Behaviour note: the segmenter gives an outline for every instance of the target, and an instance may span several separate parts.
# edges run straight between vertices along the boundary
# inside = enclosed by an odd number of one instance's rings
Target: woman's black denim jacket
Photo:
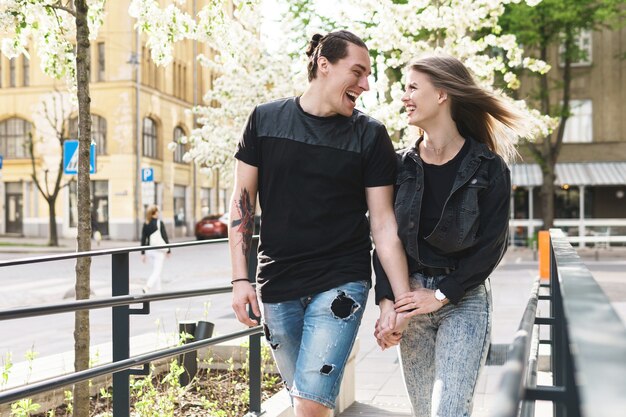
[[[398,152],[398,168],[395,189],[395,213],[398,225],[398,234],[403,244],[407,256],[417,261],[420,266],[435,268],[447,268],[451,270],[437,286],[453,304],[459,303],[466,291],[485,281],[501,260],[507,248],[508,226],[511,186],[510,171],[502,158],[488,149],[486,145],[469,138],[471,147],[461,163],[450,194],[445,203],[440,220],[431,234],[423,239],[430,245],[419,243],[418,235],[424,183],[424,172],[421,159],[415,147]],[[394,299],[389,281],[375,253],[374,258],[374,270],[376,274],[376,301],[386,298]]]

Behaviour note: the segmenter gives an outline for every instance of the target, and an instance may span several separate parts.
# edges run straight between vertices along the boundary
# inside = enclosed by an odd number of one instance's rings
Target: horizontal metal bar
[[[262,333],[262,326],[256,326],[251,328],[221,336],[197,341],[180,346],[149,353],[136,356],[113,363],[104,365],[62,376],[51,378],[47,380],[32,383],[28,385],[0,392],[0,404],[9,403],[37,394],[70,385],[100,376],[127,370],[145,363],[182,354],[202,348],[246,336]]]
[[[553,343],[554,342],[550,339],[540,339],[539,342],[541,344],[545,344],[549,345]]]
[[[541,300],[552,300],[552,296],[550,295],[539,295],[538,299]]]
[[[92,257],[125,253],[166,249],[172,249],[190,246],[208,245],[228,242],[227,238],[219,239],[197,241],[189,241],[181,242],[158,246],[133,246],[121,248],[90,251],[82,252],[70,252],[61,254],[33,257],[0,261],[0,268],[8,266],[12,266],[48,262],[79,258],[84,257]],[[252,239],[258,239],[258,235],[254,235]]]
[[[543,401],[564,402],[566,395],[566,391],[564,387],[558,386],[538,386],[535,388],[526,388],[524,395],[524,400],[535,401]]]
[[[0,310],[0,321],[5,320],[48,315],[78,311],[128,305],[156,301],[160,301],[217,294],[230,293],[232,290],[232,286],[225,286],[206,289],[199,289],[171,292],[167,292],[151,294],[133,295],[118,296],[95,300],[82,300],[56,304],[51,304],[32,307],[15,308],[4,310]]]
[[[552,317],[537,317],[535,318],[535,322],[536,324],[545,325],[553,325],[556,323],[556,319]]]

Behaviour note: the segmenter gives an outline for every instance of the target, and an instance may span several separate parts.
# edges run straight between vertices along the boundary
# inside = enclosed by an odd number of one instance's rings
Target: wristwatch
[[[434,296],[436,300],[442,303],[444,303],[447,298],[445,294],[440,291],[442,290],[436,289]]]

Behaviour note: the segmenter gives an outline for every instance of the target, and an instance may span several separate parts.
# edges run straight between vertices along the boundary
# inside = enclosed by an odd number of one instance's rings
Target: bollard
[[[180,375],[179,380],[181,386],[185,386],[188,385],[195,375],[197,371],[197,351],[191,351],[193,352],[188,352],[179,356],[178,363],[181,364],[185,371]],[[190,338],[183,340],[183,344],[191,343],[194,339],[193,335],[195,334],[196,328],[196,321],[179,321],[179,337],[183,332],[193,336]]]
[[[539,262],[539,275],[542,281],[544,280],[547,281],[550,279],[550,236],[549,231],[546,230],[538,231]]]
[[[194,341],[206,339],[212,337],[214,327],[214,323],[206,321],[198,321],[197,323],[193,321],[181,321],[179,324],[179,334],[183,332],[187,333],[193,336],[182,343],[186,344]],[[197,373],[197,351],[192,351],[179,356],[178,362],[182,365],[185,370],[185,372],[180,375],[179,380],[181,386],[187,386]]]

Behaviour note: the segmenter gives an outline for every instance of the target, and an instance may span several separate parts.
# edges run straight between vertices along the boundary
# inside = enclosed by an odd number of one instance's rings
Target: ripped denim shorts
[[[353,346],[367,301],[369,286],[365,280],[347,283],[318,294],[278,303],[263,303],[263,322],[266,339],[270,345],[277,365],[292,397],[298,397],[315,401],[333,410],[338,393],[345,365]]]

